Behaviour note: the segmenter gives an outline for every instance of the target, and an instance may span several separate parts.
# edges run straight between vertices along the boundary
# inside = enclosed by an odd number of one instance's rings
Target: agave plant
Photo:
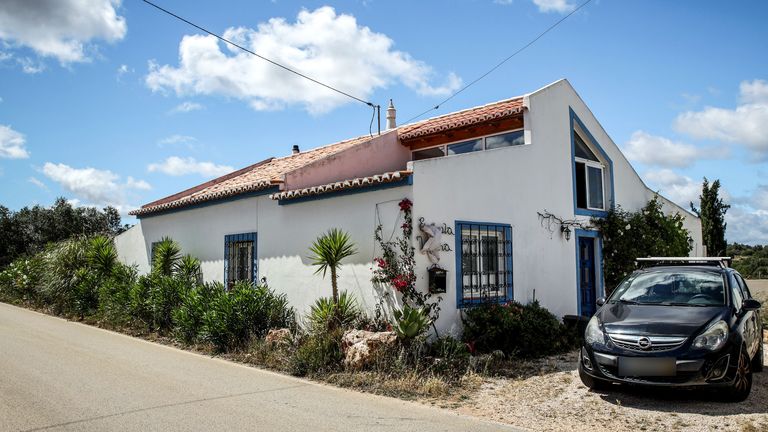
[[[318,267],[315,274],[322,272],[324,278],[328,270],[330,270],[331,276],[332,291],[334,304],[339,304],[339,298],[337,280],[337,274],[342,260],[358,253],[350,238],[349,234],[337,228],[333,228],[326,233],[318,237],[310,247],[312,264]]]
[[[399,338],[406,340],[411,340],[425,333],[431,323],[428,315],[423,309],[417,308],[413,308],[406,304],[403,309],[394,311],[395,323],[394,330]]]
[[[154,247],[153,258],[153,266],[152,271],[165,276],[171,276],[175,269],[181,257],[181,249],[179,245],[169,237],[165,237]]]

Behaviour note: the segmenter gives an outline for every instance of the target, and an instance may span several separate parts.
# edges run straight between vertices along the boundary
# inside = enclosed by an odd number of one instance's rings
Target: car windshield
[[[609,301],[613,303],[649,304],[660,305],[699,306],[721,306],[725,304],[725,290],[722,276],[717,272],[702,270],[678,269],[666,269],[640,272],[629,277],[619,285]]]

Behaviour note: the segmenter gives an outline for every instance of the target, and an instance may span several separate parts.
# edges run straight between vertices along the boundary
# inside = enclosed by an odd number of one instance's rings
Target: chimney
[[[391,98],[387,110],[386,121],[386,129],[388,130],[396,128],[396,110],[393,104],[393,102]]]
[[[300,153],[300,149],[298,145],[293,145],[292,150],[292,154],[296,154]]]

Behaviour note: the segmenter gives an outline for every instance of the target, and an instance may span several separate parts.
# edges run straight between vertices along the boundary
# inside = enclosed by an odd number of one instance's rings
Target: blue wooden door
[[[596,310],[596,300],[595,239],[590,237],[579,237],[579,282],[580,314],[583,316],[592,316]]]

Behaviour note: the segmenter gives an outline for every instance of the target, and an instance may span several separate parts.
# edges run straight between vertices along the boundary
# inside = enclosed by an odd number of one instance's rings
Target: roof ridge
[[[319,147],[315,147],[298,153],[272,158],[275,160],[280,160],[289,159],[300,155],[309,153],[317,151],[324,149],[328,147],[335,146],[347,143],[353,141],[362,139],[367,137],[373,140],[373,138],[365,135],[361,135],[353,138],[346,139],[328,144]]]

